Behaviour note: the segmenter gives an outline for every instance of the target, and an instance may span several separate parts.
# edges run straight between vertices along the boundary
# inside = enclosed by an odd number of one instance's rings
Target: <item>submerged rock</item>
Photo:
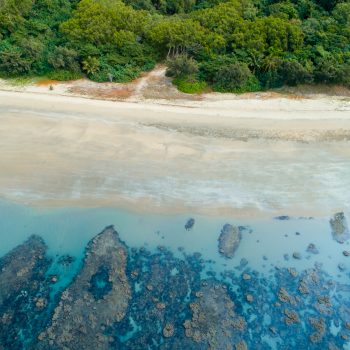
[[[243,341],[241,341],[235,345],[235,350],[248,350],[247,343],[246,345],[245,341],[241,340]]]
[[[23,340],[29,341],[40,332],[42,324],[46,323],[46,309],[48,302],[50,281],[46,278],[46,274],[51,264],[51,260],[46,257],[47,247],[41,237],[33,235],[24,243],[17,247],[0,259],[0,349],[23,349]]]
[[[33,235],[26,242],[12,250],[12,251],[0,259],[0,306],[7,299],[17,292],[31,288],[31,281],[35,272],[36,267],[45,256],[47,248],[41,237]]]
[[[315,245],[316,244],[310,243],[307,248],[307,252],[314,254],[318,254],[319,252]]]
[[[249,274],[245,273],[242,275],[243,280],[247,281],[250,280],[251,280],[251,276]]]
[[[332,304],[329,296],[319,296],[317,300],[317,303],[321,305],[323,305],[327,308],[332,308]]]
[[[75,262],[76,258],[68,254],[60,256],[58,260],[58,264],[65,266],[68,266]]]
[[[311,325],[315,330],[316,331],[312,334],[311,334],[309,338],[312,343],[317,343],[321,341],[325,334],[326,330],[326,326],[325,321],[323,318],[319,318],[311,317],[310,316],[309,321]]]
[[[294,252],[292,256],[293,256],[294,259],[299,260],[302,258],[300,253],[298,252]]]
[[[120,240],[118,234],[112,227],[108,227],[88,243],[82,269],[69,287],[64,290],[53,314],[51,324],[39,337],[38,349],[62,349],[66,348],[71,350],[80,349],[109,349],[110,338],[102,331],[107,327],[122,320],[125,315],[130,297],[130,287],[125,273],[127,258],[127,251],[125,246]]]
[[[226,288],[222,288],[223,285],[209,279],[205,285],[203,284],[200,292],[204,295],[190,304],[190,308],[192,313],[192,319],[184,322],[185,333],[187,337],[198,343],[198,349],[202,348],[201,344],[206,344],[205,348],[214,349],[230,349],[233,342],[240,342],[242,334],[246,328],[246,321],[241,317],[236,315],[234,309],[235,305],[228,294]]]
[[[338,264],[338,268],[340,271],[344,271],[346,268],[345,264],[341,263]]]
[[[303,280],[302,280],[299,285],[298,288],[298,289],[301,294],[309,294],[310,292],[309,287],[308,289],[307,283]]]
[[[233,258],[234,254],[238,247],[241,239],[241,231],[239,227],[236,227],[229,224],[225,224],[221,232],[219,239],[219,253],[225,257],[228,258]]]
[[[298,273],[296,269],[294,268],[288,268],[288,271],[293,278],[294,276],[294,278],[298,276]]]
[[[246,295],[246,300],[250,303],[251,303],[255,300],[254,299],[253,295],[249,294]]]
[[[163,331],[163,336],[166,338],[172,337],[174,335],[174,331],[175,329],[173,324],[167,323],[164,328]]]
[[[289,325],[300,323],[300,319],[298,315],[294,310],[286,309],[284,311],[285,316],[285,321],[286,325],[291,326]]]
[[[130,254],[128,270],[131,274],[135,269],[140,271],[139,275],[134,280],[132,298],[129,303],[128,314],[120,323],[116,323],[110,334],[115,338],[111,349],[145,349],[145,344],[160,350],[199,350],[197,343],[186,337],[183,325],[188,316],[190,302],[196,297],[201,298],[200,272],[203,266],[202,258],[197,254],[187,255],[180,259],[174,256],[172,251],[166,249],[160,252],[136,251]],[[162,344],[155,346],[151,344]],[[133,332],[134,336],[129,337]]]
[[[267,274],[252,269],[247,260],[242,258],[239,266],[215,275],[211,269],[215,268],[209,260],[205,260],[198,254],[176,256],[166,248],[150,251],[145,248],[127,250],[111,226],[89,243],[80,269],[69,286],[54,299],[50,296],[59,286],[53,286],[54,282],[65,282],[65,275],[56,276],[50,268],[50,262],[46,257],[46,247],[40,238],[35,236],[8,258],[0,258],[0,296],[7,290],[8,294],[0,306],[0,350],[11,349],[59,350],[92,349],[143,349],[147,346],[161,350],[254,349],[260,350],[269,348],[260,342],[263,336],[278,338],[278,347],[285,349],[342,349],[350,334],[350,302],[348,298],[350,287],[347,282],[339,284],[316,262],[312,268],[306,270],[277,266]],[[336,336],[332,332],[332,322],[339,331]],[[214,277],[208,279],[204,277],[206,273]],[[18,267],[9,269],[11,263]],[[10,286],[5,285],[10,280]]]
[[[291,305],[296,305],[296,302],[295,297],[294,297],[288,293],[286,289],[282,287],[282,288],[279,289],[278,294],[278,298],[281,302],[288,303],[293,304]]]
[[[195,219],[194,218],[190,218],[190,220],[189,218],[185,225],[185,229],[188,231],[192,229],[195,223]]]
[[[350,238],[349,227],[348,229],[347,221],[343,212],[339,212],[341,213],[336,213],[332,219],[330,220],[330,224],[332,232],[333,239],[340,243],[343,243]]]
[[[240,261],[240,263],[238,267],[239,270],[243,270],[249,263],[247,259],[246,258],[242,258]]]
[[[277,220],[284,221],[292,219],[288,216],[286,215],[280,215],[282,216],[278,216],[273,219]]]

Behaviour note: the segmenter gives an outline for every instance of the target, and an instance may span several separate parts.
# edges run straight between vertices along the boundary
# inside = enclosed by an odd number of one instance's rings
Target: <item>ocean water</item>
[[[141,264],[145,272],[150,271],[153,259],[160,255],[164,265],[169,267],[169,278],[173,278],[181,272],[181,261],[187,261],[190,269],[196,270],[198,260],[198,280],[214,279],[216,283],[221,283],[228,287],[240,313],[247,324],[246,334],[242,337],[249,348],[283,349],[300,348],[320,349],[325,349],[332,344],[335,348],[350,349],[350,344],[346,337],[350,335],[345,320],[350,318],[350,307],[344,311],[347,316],[340,316],[341,308],[350,306],[350,258],[343,254],[344,250],[350,251],[349,241],[341,245],[332,238],[329,220],[333,213],[328,217],[317,218],[307,217],[295,217],[237,220],[233,217],[210,217],[191,214],[181,215],[170,215],[142,214],[115,208],[93,208],[89,209],[75,208],[39,208],[0,201],[0,257],[24,242],[31,234],[40,235],[48,246],[48,256],[54,260],[47,273],[61,276],[58,282],[49,291],[54,309],[54,301],[79,273],[87,243],[107,226],[113,225],[120,238],[128,246],[130,270]],[[298,292],[298,286],[290,281],[289,269],[293,269],[301,276],[308,271],[317,271],[323,283],[333,283],[333,287],[326,290],[332,302],[333,308],[331,313],[318,313],[314,306],[317,298],[310,303],[306,301],[298,309],[302,331],[294,343],[285,339],[291,331],[285,325],[283,320],[267,310],[269,302],[278,302],[276,295],[281,287]],[[219,254],[218,239],[222,228],[225,223],[243,227],[241,241],[233,259],[227,259]],[[120,348],[132,349],[137,347],[136,339],[144,332],[149,332],[143,324],[140,318],[131,311],[127,315],[129,331],[115,335],[119,333],[118,326],[114,333]],[[322,334],[321,340],[315,343],[311,342],[308,337],[312,334],[308,319],[312,316],[324,318],[327,328]],[[266,293],[266,300],[252,309],[251,305],[244,300],[247,291],[252,294]],[[144,285],[141,279],[132,285],[133,300],[135,311],[140,301]],[[168,346],[160,326],[154,330],[155,345],[144,347],[154,349]],[[76,258],[71,264],[58,264],[59,257],[67,255]],[[246,287],[242,276],[243,272],[253,276],[254,284]],[[189,218],[195,218],[195,224],[191,230],[185,230],[185,224]],[[196,287],[191,285],[184,300],[193,301],[193,289]],[[306,248],[312,243],[317,248],[318,254],[309,253]],[[279,336],[275,335],[272,327],[283,329]],[[194,343],[194,349],[210,348],[199,344]],[[24,348],[30,348],[30,341],[21,343]],[[300,259],[293,258],[294,253],[299,253]],[[255,324],[259,324],[263,327],[260,331]],[[324,295],[325,291],[320,291],[319,295]],[[177,348],[174,344],[167,348]],[[188,257],[197,257],[193,261]]]
[[[22,243],[32,234],[41,235],[49,247],[49,252],[52,256],[66,254],[81,257],[87,243],[107,226],[114,225],[122,240],[130,247],[146,247],[152,251],[156,250],[160,245],[168,248],[175,254],[179,255],[178,248],[183,247],[188,254],[199,252],[204,258],[214,260],[219,269],[232,268],[237,265],[242,258],[247,259],[252,268],[265,272],[273,266],[305,268],[310,268],[317,262],[322,263],[325,270],[336,278],[342,278],[337,266],[341,263],[347,264],[348,260],[341,252],[349,248],[349,241],[342,245],[332,239],[329,221],[331,216],[323,218],[301,217],[290,217],[284,221],[277,218],[252,220],[243,219],[237,220],[233,217],[208,217],[197,215],[170,215],[142,214],[114,208],[73,208],[47,209],[32,207],[1,201],[0,206],[0,231],[2,236],[0,250],[0,256]],[[222,228],[225,223],[246,227],[239,249],[232,260],[227,260],[218,253],[218,239]],[[315,244],[320,253],[316,255],[306,252],[307,247],[311,243]],[[195,218],[195,224],[189,232],[184,228],[188,218]],[[303,258],[299,260],[291,258],[294,252],[299,252]],[[285,254],[290,256],[289,261],[284,258]]]
[[[283,254],[291,254],[296,251],[302,253],[303,259],[293,262],[301,267],[311,267],[316,260],[325,263],[325,267],[329,273],[335,273],[334,264],[347,262],[344,256],[338,254],[345,248],[332,239],[329,222],[330,217],[322,218],[309,218],[300,217],[281,220],[274,218],[262,220],[237,220],[233,217],[207,217],[196,215],[169,215],[141,214],[113,208],[99,208],[87,209],[75,208],[53,209],[33,208],[2,201],[0,205],[0,228],[3,236],[0,248],[0,256],[4,254],[22,242],[32,234],[36,234],[42,236],[49,247],[51,254],[68,254],[80,256],[89,240],[109,225],[114,225],[121,238],[129,247],[138,247],[145,246],[153,250],[160,245],[166,246],[176,252],[179,247],[184,247],[188,253],[200,252],[205,258],[215,260],[218,264],[227,265],[227,261],[219,255],[217,247],[217,240],[224,223],[243,226],[251,229],[245,232],[237,255],[230,263],[235,264],[243,257],[247,258],[255,268],[259,268],[259,261],[264,256],[268,256],[272,264],[284,264]],[[312,256],[305,252],[309,243],[314,243],[319,249],[322,254]],[[195,225],[191,231],[185,230],[185,223],[191,217],[195,218]]]

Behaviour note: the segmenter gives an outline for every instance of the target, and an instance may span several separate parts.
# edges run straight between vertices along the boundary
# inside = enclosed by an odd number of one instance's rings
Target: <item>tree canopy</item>
[[[46,75],[56,78],[68,79],[78,77],[84,74],[95,81],[128,81],[138,76],[141,72],[152,68],[156,62],[165,61],[174,72],[182,72],[178,78],[195,83],[202,82],[219,91],[244,91],[305,83],[341,84],[350,85],[350,0],[124,0],[0,0],[0,74],[4,76],[24,75]]]

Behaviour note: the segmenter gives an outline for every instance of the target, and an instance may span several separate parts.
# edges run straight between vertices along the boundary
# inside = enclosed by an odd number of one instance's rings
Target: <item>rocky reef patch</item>
[[[185,229],[188,231],[192,229],[193,228],[195,223],[195,219],[193,218],[189,218],[186,223],[185,225]]]
[[[230,224],[225,224],[223,227],[218,240],[219,244],[219,253],[225,257],[229,259],[233,258],[236,251],[242,238],[241,229],[240,227],[234,226]]]
[[[350,340],[350,285],[345,281],[350,275],[346,269],[340,273],[347,277],[340,282],[327,274],[320,263],[315,263],[312,268],[282,267],[273,265],[268,273],[252,269],[247,259],[242,257],[238,266],[218,271],[213,261],[205,260],[200,253],[188,254],[182,248],[176,253],[163,246],[153,249],[128,247],[120,238],[116,230],[110,225],[88,243],[79,269],[70,283],[62,287],[56,294],[52,294],[53,285],[60,280],[60,276],[51,274],[52,261],[48,256],[47,247],[40,237],[32,236],[25,242],[0,259],[0,350],[20,349],[39,350],[111,349],[132,350],[156,349],[165,350],[256,350],[279,349],[341,350]],[[240,241],[241,228],[225,225],[221,233],[228,253],[235,253]],[[69,255],[64,255],[56,261],[68,269],[73,260]],[[321,254],[313,243],[306,247],[316,260]],[[290,259],[289,264],[300,264],[308,259]],[[339,253],[344,259],[343,250],[339,246]]]
[[[334,215],[332,219],[330,219],[330,224],[332,232],[333,239],[337,241],[339,243],[343,243],[349,239],[350,238],[350,234],[346,218],[343,212],[339,212]]]
[[[129,284],[126,276],[127,252],[126,247],[120,240],[118,234],[113,227],[108,227],[88,243],[82,268],[69,287],[62,292],[58,304],[54,310],[50,326],[39,335],[37,349],[57,348],[61,349],[66,348],[71,350],[78,349],[110,349],[111,338],[106,333],[106,329],[115,323],[121,321],[125,316],[131,293]]]
[[[17,247],[0,259],[0,349],[7,349],[11,350],[22,349],[37,335],[42,327],[48,320],[48,310],[50,286],[50,281],[46,278],[46,274],[51,264],[51,260],[46,255],[47,247],[42,239],[38,236],[33,235],[29,237],[27,241]]]
[[[218,282],[214,280],[204,280],[200,289],[196,294],[196,299],[189,305],[192,313],[192,318],[184,322],[185,336],[191,338],[194,342],[198,343],[200,348],[209,349],[233,349],[233,344],[246,344],[242,338],[247,334],[245,319],[235,313],[235,305],[228,292],[227,285]]]

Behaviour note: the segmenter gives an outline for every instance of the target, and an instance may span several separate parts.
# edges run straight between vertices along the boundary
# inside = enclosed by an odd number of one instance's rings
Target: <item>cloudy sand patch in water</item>
[[[206,102],[193,103],[193,108],[145,103],[119,103],[55,96],[1,92],[0,97],[0,169],[0,196],[12,200],[42,205],[119,206],[142,210],[173,212],[195,212],[215,214],[233,213],[239,216],[271,216],[276,214],[325,215],[338,210],[349,210],[350,204],[345,189],[350,187],[350,117],[349,106],[343,101],[322,100],[318,101],[270,100],[240,100],[222,101],[222,104]]]

